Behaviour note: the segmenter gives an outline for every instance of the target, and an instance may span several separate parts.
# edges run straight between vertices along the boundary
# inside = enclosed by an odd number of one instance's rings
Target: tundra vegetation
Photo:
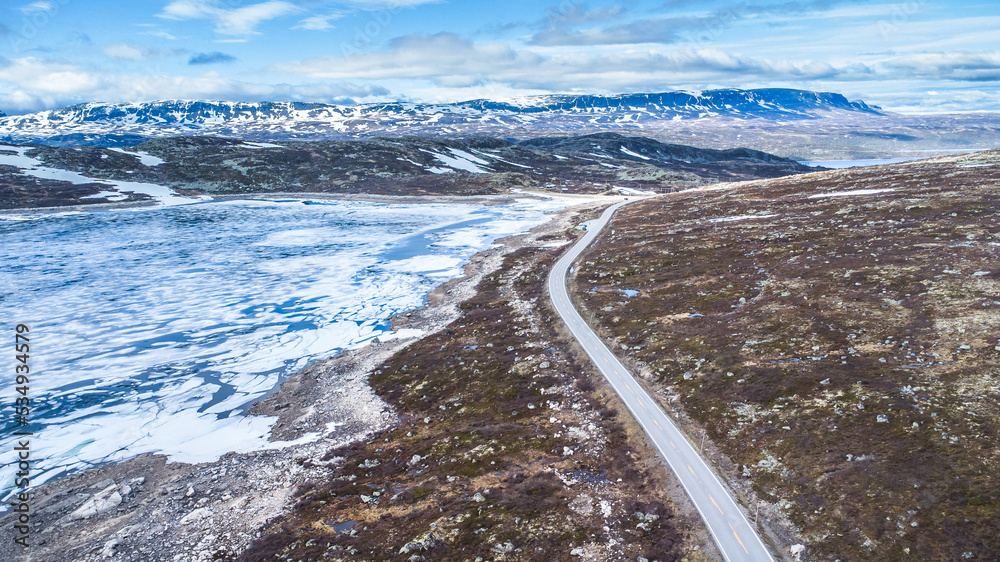
[[[1000,307],[1000,151],[990,151],[964,156],[726,185],[648,199],[622,208],[582,260],[572,284],[585,313],[667,407],[684,412],[692,436],[707,432],[722,472],[735,488],[766,502],[763,512],[791,521],[811,560],[989,560],[1000,551]]]
[[[40,180],[15,167],[0,165],[0,209],[109,203],[109,198],[95,196],[108,188],[96,180],[147,182],[165,186],[182,195],[242,196],[271,193],[305,193],[338,195],[469,196],[509,194],[512,189],[531,189],[561,193],[600,193],[616,188],[664,191],[690,188],[717,182],[767,178],[812,171],[797,162],[750,149],[716,150],[664,144],[651,139],[606,133],[586,136],[538,138],[518,143],[495,138],[439,139],[412,137],[350,141],[292,141],[277,143],[254,143],[214,137],[183,137],[149,140],[126,151],[96,146],[66,147],[35,145],[25,153],[52,168],[75,171],[95,180],[95,184],[77,184],[55,179]],[[148,199],[145,195],[125,191],[128,203]],[[163,160],[151,166],[143,163],[138,153]],[[11,149],[0,149],[0,154],[15,154]]]
[[[509,253],[502,267],[482,280],[474,297],[460,304],[461,316],[445,329],[415,342],[372,372],[371,385],[399,414],[399,424],[362,442],[330,450],[321,458],[300,459],[303,463],[335,464],[340,467],[332,477],[302,484],[291,512],[271,525],[242,556],[241,560],[373,560],[565,560],[598,559],[700,560],[697,514],[680,515],[668,495],[667,476],[637,429],[629,425],[612,395],[574,355],[556,329],[557,322],[547,304],[543,283],[553,262],[578,232],[549,235],[548,244]]]

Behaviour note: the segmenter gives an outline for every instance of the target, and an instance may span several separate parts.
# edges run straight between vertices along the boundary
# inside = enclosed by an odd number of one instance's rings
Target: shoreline
[[[29,557],[50,560],[96,560],[115,554],[122,540],[134,533],[151,536],[143,545],[159,544],[152,552],[168,552],[173,544],[202,545],[208,535],[213,539],[189,559],[210,559],[219,548],[238,555],[269,520],[287,511],[289,497],[300,482],[325,476],[338,467],[334,461],[321,464],[298,462],[303,458],[317,458],[334,446],[355,442],[401,422],[393,411],[368,385],[367,378],[372,369],[416,341],[437,332],[459,316],[458,304],[474,295],[475,288],[484,276],[499,269],[505,255],[535,244],[541,236],[574,227],[570,218],[584,209],[600,207],[620,198],[586,196],[587,201],[554,212],[549,220],[527,232],[495,240],[496,246],[471,256],[461,275],[430,290],[423,306],[390,319],[394,331],[407,327],[424,330],[418,338],[392,339],[382,343],[349,350],[309,365],[282,382],[276,391],[251,405],[244,415],[277,416],[268,438],[273,447],[246,453],[227,453],[214,462],[197,464],[169,463],[164,455],[144,454],[122,462],[95,467],[42,484],[32,491],[33,530]],[[1,540],[13,540],[9,513],[0,518],[4,527]],[[508,199],[549,194],[522,193],[503,196]],[[353,389],[346,395],[364,397],[343,403],[344,388]],[[154,559],[136,552],[131,559]],[[380,201],[398,201],[398,197],[382,196]],[[306,440],[298,445],[287,443],[295,438]]]
[[[202,194],[203,199],[177,205],[165,205],[153,200],[126,202],[96,203],[88,205],[77,204],[73,205],[44,207],[8,208],[0,208],[0,215],[35,214],[138,209],[139,208],[177,206],[224,201],[253,200],[282,198],[369,202],[377,203],[418,204],[473,204],[494,205],[510,203],[519,198],[559,198],[587,200],[606,197],[609,201],[621,198],[600,193],[586,194],[538,191],[524,189],[493,195],[389,195],[358,193],[298,192],[260,192],[241,194]]]

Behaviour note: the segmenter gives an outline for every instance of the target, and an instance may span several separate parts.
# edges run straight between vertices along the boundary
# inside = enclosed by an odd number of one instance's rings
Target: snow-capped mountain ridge
[[[696,93],[680,92],[604,96],[594,95],[550,95],[519,98],[508,101],[475,100],[446,104],[403,102],[345,105],[299,102],[250,102],[173,100],[133,103],[86,103],[25,115],[0,117],[0,139],[9,142],[41,142],[49,144],[133,144],[144,139],[198,134],[256,139],[340,139],[402,135],[459,136],[520,133],[537,129],[571,131],[599,125],[623,128],[639,128],[651,121],[694,119],[709,117],[762,118],[785,120],[813,119],[827,112],[879,114],[879,109],[859,101],[850,101],[840,94],[778,89],[753,90],[714,90]]]
[[[522,97],[506,102],[498,102],[487,100],[473,100],[455,104],[485,110],[497,110],[519,112],[576,111],[646,109],[704,111],[746,110],[760,112],[762,108],[780,111],[800,112],[811,109],[843,109],[876,113],[879,108],[871,106],[862,101],[850,101],[840,94],[783,89],[767,89],[749,90],[726,89],[700,92],[679,92],[624,94],[609,96],[587,95],[557,95]]]

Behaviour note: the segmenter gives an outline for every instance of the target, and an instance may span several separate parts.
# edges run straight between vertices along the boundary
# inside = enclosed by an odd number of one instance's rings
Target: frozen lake
[[[461,272],[461,265],[472,255],[491,246],[498,237],[525,231],[547,220],[546,213],[581,201],[559,198],[546,200],[524,199],[508,205],[410,204],[285,200],[246,200],[109,211],[0,215],[0,303],[6,314],[9,335],[15,322],[31,326],[33,486],[59,475],[152,451],[183,462],[211,461],[228,451],[247,451],[264,446],[273,418],[242,416],[249,404],[273,390],[278,383],[311,362],[376,338],[394,337],[385,321],[392,315],[421,305],[430,289]],[[0,448],[0,498],[9,494],[16,466],[13,454],[13,370],[7,369],[0,376],[7,397],[0,406],[6,425]]]

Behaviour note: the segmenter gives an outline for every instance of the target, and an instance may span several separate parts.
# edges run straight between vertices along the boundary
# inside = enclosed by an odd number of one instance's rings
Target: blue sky
[[[391,100],[446,101],[553,93],[613,93],[726,88],[785,87],[832,91],[902,112],[1000,111],[1000,6],[996,2],[785,0],[673,0],[612,2],[565,0],[550,3],[520,0],[486,2],[415,0],[136,0],[121,2],[98,0],[17,0],[0,3],[0,111],[16,114],[89,101],[127,102],[160,99],[293,100],[348,103]]]

